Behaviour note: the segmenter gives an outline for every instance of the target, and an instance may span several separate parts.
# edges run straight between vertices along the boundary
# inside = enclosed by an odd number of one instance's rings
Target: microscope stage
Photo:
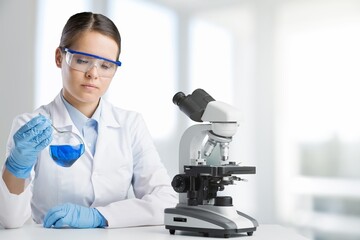
[[[227,165],[220,166],[204,165],[185,165],[184,167],[184,171],[186,175],[191,176],[204,175],[208,175],[216,177],[228,176],[234,174],[255,174],[256,172],[256,167],[249,166]]]

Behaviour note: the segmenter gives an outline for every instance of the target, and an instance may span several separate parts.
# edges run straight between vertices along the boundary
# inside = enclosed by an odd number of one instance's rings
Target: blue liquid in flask
[[[50,145],[50,155],[55,162],[59,165],[63,167],[68,167],[72,166],[75,161],[83,154],[85,149],[84,144],[81,144],[77,145]]]

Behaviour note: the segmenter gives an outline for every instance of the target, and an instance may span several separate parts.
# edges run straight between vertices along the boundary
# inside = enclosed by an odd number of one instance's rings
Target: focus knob
[[[179,174],[175,176],[172,181],[171,184],[174,190],[179,193],[183,193],[189,190],[189,177],[183,174]]]

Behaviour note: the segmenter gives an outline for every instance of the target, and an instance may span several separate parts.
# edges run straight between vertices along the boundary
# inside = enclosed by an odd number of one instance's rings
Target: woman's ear
[[[55,54],[55,58],[56,66],[59,68],[61,68],[62,64],[62,61],[63,57],[62,52],[59,46],[56,50]]]

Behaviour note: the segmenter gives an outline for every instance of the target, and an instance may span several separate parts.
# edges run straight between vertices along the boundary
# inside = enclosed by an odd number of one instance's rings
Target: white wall
[[[0,0],[0,27],[1,31],[0,40],[0,70],[1,74],[0,85],[0,108],[2,112],[0,119],[0,163],[4,162],[5,151],[5,147],[13,118],[18,114],[25,112],[32,111],[34,103],[34,62],[30,60],[34,59],[34,50],[36,7],[35,1],[31,0],[27,1],[17,0]]]

